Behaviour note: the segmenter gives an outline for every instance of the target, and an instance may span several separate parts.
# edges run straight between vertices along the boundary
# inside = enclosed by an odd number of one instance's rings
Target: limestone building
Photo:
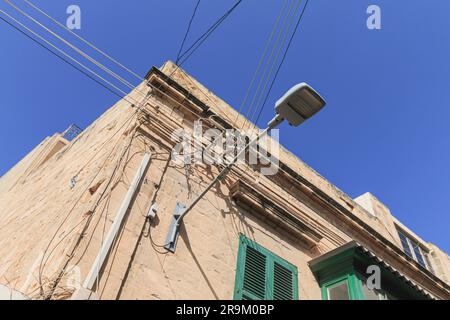
[[[279,170],[273,175],[262,175],[257,166],[237,166],[199,202],[180,224],[178,242],[168,245],[169,233],[178,213],[220,172],[220,165],[194,164],[181,166],[170,159],[175,143],[172,134],[179,128],[191,133],[195,122],[201,120],[204,128],[229,129],[247,127],[250,132],[255,127],[223,101],[170,61],[162,67],[150,69],[145,81],[72,140],[66,134],[57,134],[46,139],[0,179],[0,298],[29,299],[376,299],[450,299],[450,258],[444,251],[422,239],[391,215],[389,209],[368,192],[353,200],[281,146],[277,157]],[[379,286],[368,285],[372,275],[379,276]]]

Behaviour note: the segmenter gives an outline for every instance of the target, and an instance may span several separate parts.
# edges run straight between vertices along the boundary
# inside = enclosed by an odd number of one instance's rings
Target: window
[[[414,252],[414,253],[416,257],[417,262],[422,265],[422,266],[426,268],[426,265],[420,248],[417,244],[413,244]]]
[[[331,276],[325,281],[321,283],[322,299],[325,300],[360,300],[359,286],[356,275],[348,269],[348,272],[338,274]]]
[[[370,289],[367,285],[367,279],[358,272],[355,273],[351,271],[338,277],[332,278],[323,284],[322,285],[322,298],[325,300],[392,300],[396,298],[388,294],[382,289],[378,290],[374,289]]]
[[[410,257],[413,257],[410,248],[408,238],[400,232],[399,231],[399,236],[405,253]]]
[[[298,300],[298,275],[296,267],[242,235],[239,240],[239,247],[234,298],[237,300]]]
[[[347,281],[344,281],[332,286],[327,287],[328,295],[328,299],[331,300],[350,300],[349,291]]]
[[[400,231],[398,231],[399,236],[401,241],[404,252],[410,257],[412,258],[422,266],[425,268],[430,269],[430,268],[427,262],[429,258],[426,255],[421,248],[418,243],[405,235]]]

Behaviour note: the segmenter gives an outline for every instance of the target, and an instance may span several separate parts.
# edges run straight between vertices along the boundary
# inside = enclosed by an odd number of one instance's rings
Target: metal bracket
[[[183,214],[186,207],[178,201],[177,204],[174,210],[173,214],[173,218],[167,235],[165,249],[169,250],[167,251],[175,252],[179,234],[180,225],[182,221],[182,214]]]

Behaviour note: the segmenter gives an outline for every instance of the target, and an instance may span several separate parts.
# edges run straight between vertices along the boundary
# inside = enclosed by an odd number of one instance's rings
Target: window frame
[[[325,282],[321,286],[322,300],[330,300],[329,293],[329,289],[337,286],[346,281],[348,290],[349,300],[361,300],[362,294],[362,287],[359,286],[357,276],[352,272],[348,272],[335,277]]]
[[[420,265],[426,269],[431,271],[431,269],[429,265],[429,261],[428,252],[422,249],[422,248],[421,244],[412,237],[402,230],[398,228],[397,227],[397,231],[402,244],[402,248],[404,253],[415,261]],[[403,245],[402,239],[402,235],[405,238],[408,245],[409,250],[411,253],[411,255],[408,254],[405,249]],[[417,248],[423,262],[423,266],[422,264],[419,260],[415,251],[415,248]]]
[[[329,295],[329,289],[334,287],[344,282],[348,283],[347,284],[349,296],[349,300],[367,300],[366,293],[365,295],[363,281],[366,281],[363,275],[357,272],[347,272],[337,276],[336,276],[323,283],[321,287],[322,296],[322,300],[327,300],[331,301]],[[392,300],[397,298],[391,295],[381,288],[380,290],[375,290],[379,298],[378,300],[388,300],[389,296]]]
[[[264,255],[266,258],[266,269],[265,296],[264,300],[273,300],[274,292],[274,264],[277,263],[292,272],[293,276],[292,284],[293,284],[293,300],[299,300],[298,287],[298,271],[297,267],[265,248],[241,234],[239,238],[239,243],[234,291],[233,300],[242,300],[244,293],[244,288],[245,260],[247,247],[250,247]],[[258,297],[254,296],[249,292],[245,292],[246,295],[255,300],[260,300]]]

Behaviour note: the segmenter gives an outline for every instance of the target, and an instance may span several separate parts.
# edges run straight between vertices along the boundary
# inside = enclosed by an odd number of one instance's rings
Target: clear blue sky
[[[354,198],[369,190],[386,204],[397,218],[423,238],[450,252],[450,218],[449,214],[450,184],[450,30],[448,19],[450,2],[446,0],[311,0],[301,26],[263,114],[264,122],[271,117],[273,103],[286,89],[300,81],[307,81],[323,94],[329,104],[325,110],[297,130],[283,125],[281,135],[282,143],[334,184]],[[71,122],[86,127],[116,101],[116,97],[57,59],[0,21],[0,90],[1,96],[0,143],[1,155],[0,174],[4,173],[45,137],[66,128]],[[79,33],[143,76],[153,65],[159,66],[166,60],[175,58],[195,1],[115,0],[48,0],[35,2],[63,23],[68,4],[78,4],[82,10],[82,29]],[[185,69],[226,101],[235,106],[240,105],[282,2],[271,0],[246,0],[185,65]],[[198,36],[233,4],[234,0],[218,1],[204,0],[199,9],[188,43]],[[366,26],[368,4],[378,4],[382,10],[382,30],[370,31]],[[13,12],[2,0],[0,8]]]

